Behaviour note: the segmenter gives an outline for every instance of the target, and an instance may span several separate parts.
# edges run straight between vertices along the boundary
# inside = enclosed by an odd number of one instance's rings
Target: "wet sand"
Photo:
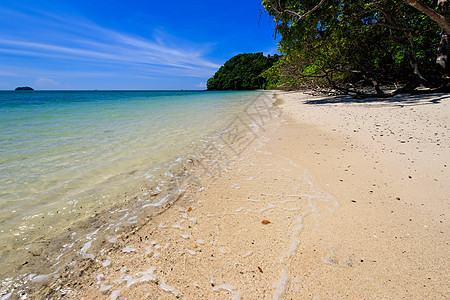
[[[301,93],[276,92],[277,101],[271,112],[249,127],[247,136],[236,141],[232,149],[210,164],[207,170],[222,170],[218,176],[198,176],[175,204],[151,219],[141,221],[133,231],[113,239],[95,259],[85,259],[74,268],[67,267],[56,281],[43,281],[39,294],[47,297],[125,299],[145,298],[164,299],[182,298],[193,299],[313,299],[357,298],[374,299],[384,298],[443,299],[448,297],[449,237],[447,230],[450,194],[450,97],[441,95],[407,96],[400,98],[355,102],[347,98],[320,98]]]

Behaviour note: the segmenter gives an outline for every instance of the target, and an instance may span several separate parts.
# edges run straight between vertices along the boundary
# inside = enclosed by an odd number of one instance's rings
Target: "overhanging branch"
[[[444,15],[440,14],[434,10],[417,0],[405,0],[405,2],[428,16],[434,21],[448,34],[450,34],[450,24],[447,20]]]
[[[322,0],[316,5],[312,8],[306,12],[302,14],[296,12],[291,10],[282,8],[282,6],[279,0],[275,4],[275,6],[274,10],[280,15],[284,13],[288,14],[292,16],[297,20],[295,21],[299,21],[311,14],[323,5],[326,1],[327,0]]]

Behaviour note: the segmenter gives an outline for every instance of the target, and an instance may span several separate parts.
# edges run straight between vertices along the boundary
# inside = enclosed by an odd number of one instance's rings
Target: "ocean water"
[[[135,224],[140,216],[126,212],[133,209],[133,204],[141,203],[140,207],[157,207],[167,201],[170,179],[183,172],[188,157],[197,157],[226,129],[228,124],[253,101],[265,93],[261,92],[145,91],[46,91],[24,92],[0,91],[0,258],[0,280],[7,281],[21,272],[26,273],[28,267],[40,268],[39,263],[31,261],[33,257],[39,257],[63,249],[69,249],[77,240],[84,245],[77,253],[84,257],[90,257],[91,241],[100,228],[107,223],[96,217],[107,211],[110,215],[122,213],[125,217],[116,222],[111,231],[116,233],[122,227]],[[92,234],[77,239],[83,231]],[[55,259],[46,259],[54,264]]]

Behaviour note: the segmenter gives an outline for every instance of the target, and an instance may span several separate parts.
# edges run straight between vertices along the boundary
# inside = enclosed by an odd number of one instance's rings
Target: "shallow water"
[[[20,261],[21,253],[39,257],[43,247],[47,249],[70,245],[70,241],[64,241],[69,236],[74,240],[81,230],[76,229],[82,223],[86,232],[96,221],[90,219],[106,211],[119,214],[127,225],[136,223],[139,216],[128,214],[126,206],[131,207],[131,202],[142,202],[141,207],[156,207],[168,200],[167,195],[161,191],[161,187],[182,171],[188,157],[196,156],[222,132],[238,113],[243,111],[262,92],[132,91],[41,91],[37,92],[0,92],[0,257],[0,279],[18,272],[17,265],[30,264],[28,260]],[[91,244],[87,242],[79,254],[86,255]],[[93,226],[91,237],[96,235],[95,230],[102,226],[97,219],[97,226]]]

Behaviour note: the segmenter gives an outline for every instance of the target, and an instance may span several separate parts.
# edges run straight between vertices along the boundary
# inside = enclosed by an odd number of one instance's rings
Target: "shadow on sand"
[[[444,100],[450,101],[450,94],[444,93],[435,93],[433,94],[412,95],[406,94],[402,94],[389,98],[377,98],[355,99],[349,96],[333,96],[324,98],[316,99],[312,99],[305,102],[307,104],[313,105],[334,104],[368,104],[375,103],[380,105],[401,106],[399,107],[407,106],[426,105],[433,104],[437,104]]]

